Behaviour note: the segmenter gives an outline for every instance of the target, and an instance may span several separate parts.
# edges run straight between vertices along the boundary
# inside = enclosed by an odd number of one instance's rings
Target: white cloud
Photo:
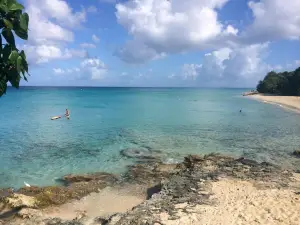
[[[271,66],[264,63],[264,59],[266,51],[268,44],[257,44],[248,46],[234,49],[224,48],[205,55],[202,64],[187,64],[183,65],[182,69],[182,73],[183,79],[188,79],[196,80],[199,85],[217,85],[231,86],[256,85],[258,80],[262,78],[271,68]]]
[[[108,70],[106,66],[100,59],[96,58],[88,58],[90,59],[85,59],[81,64],[81,68],[88,74],[90,75],[90,79],[93,80],[100,80],[104,78]]]
[[[172,79],[176,77],[176,75],[177,74],[173,73],[167,77],[170,79]]]
[[[137,41],[128,41],[124,47],[118,50],[115,54],[119,57],[125,62],[132,64],[137,64],[142,63],[148,60],[153,60],[162,58],[166,56],[166,54],[162,52],[163,53],[157,53],[154,49],[150,48],[146,45],[141,42]]]
[[[92,36],[92,40],[96,43],[97,43],[101,40],[94,34]]]
[[[300,6],[300,0],[261,0],[258,2],[254,1],[250,1],[248,4],[253,13],[254,20],[253,24],[249,27],[243,35],[243,38],[250,42],[261,42],[275,40],[284,39],[288,39],[295,40],[300,38],[300,20],[299,16]]]
[[[116,7],[117,11],[116,14],[118,22],[133,36],[133,41],[130,41],[120,50],[118,55],[125,61],[130,62],[135,60],[140,63],[153,58],[162,54],[177,53],[197,49],[204,49],[210,47],[217,47],[225,44],[229,38],[237,35],[238,30],[231,25],[225,27],[218,19],[217,10],[224,6],[227,0],[206,0],[202,1],[194,0],[174,0],[170,1],[164,0],[135,0],[117,4]],[[140,47],[131,48],[135,43]]]
[[[97,13],[98,11],[97,7],[96,7],[92,5],[87,8],[87,12],[92,13]]]
[[[28,4],[40,13],[39,17],[49,18],[53,18],[54,19],[58,22],[65,26],[73,27],[78,26],[83,22],[85,22],[86,18],[86,15],[84,10],[80,12],[73,12],[72,8],[70,7],[66,1],[60,0],[43,0],[43,3],[39,0],[28,0]]]
[[[65,71],[63,69],[59,68],[54,68],[53,70],[54,74],[60,75],[65,73]]]
[[[241,31],[226,22],[222,23],[218,18],[218,13],[229,0],[205,0],[201,1],[197,0],[132,0],[116,4],[116,14],[118,23],[124,27],[132,37],[131,41],[126,42],[124,46],[120,48],[117,54],[121,59],[128,63],[142,63],[156,58],[162,54],[166,55],[173,54],[195,50],[214,50],[228,47],[232,49],[248,45],[264,43],[269,41],[286,39],[293,40],[300,40],[300,20],[299,16],[300,6],[300,0],[261,0],[249,1],[248,6],[253,13],[253,22]]]
[[[81,47],[86,49],[87,48],[96,48],[96,45],[95,45],[91,43],[83,43],[80,45]]]
[[[33,62],[38,64],[43,63],[45,63],[55,59],[69,59],[73,57],[78,57],[82,58],[85,57],[86,53],[84,50],[64,49],[63,51],[60,47],[53,45],[23,45],[25,53],[26,51],[27,57],[29,62]]]
[[[97,58],[87,58],[89,59],[85,59],[81,62],[80,67],[70,68],[66,69],[58,68],[54,68],[53,71],[54,74],[60,74],[58,75],[65,74],[71,74],[72,78],[75,79],[81,79],[86,80],[84,79],[93,80],[101,80],[105,78],[108,70],[107,66],[99,59]]]
[[[59,0],[44,0],[41,4],[41,0],[26,0],[26,9],[30,17],[29,30],[29,39],[23,47],[31,64],[48,62],[57,59],[67,59],[73,57],[83,57],[85,53],[83,50],[71,50],[64,47],[65,43],[74,41],[74,35],[71,28],[80,26],[81,23],[85,21],[85,12],[73,12],[72,8],[65,1]]]
[[[193,64],[184,64],[182,69],[183,73],[183,78],[186,80],[190,79],[195,80],[198,76],[198,71],[202,66],[203,65]]]

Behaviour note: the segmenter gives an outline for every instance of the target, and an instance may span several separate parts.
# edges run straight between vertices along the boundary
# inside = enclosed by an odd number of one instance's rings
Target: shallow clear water
[[[300,148],[300,115],[290,111],[271,105],[252,100],[241,96],[243,89],[188,89],[136,88],[23,88],[19,90],[9,89],[8,94],[0,99],[0,187],[21,187],[24,181],[33,185],[55,185],[55,179],[69,173],[77,173],[103,171],[118,173],[123,172],[127,165],[135,162],[121,156],[119,152],[124,148],[146,146],[165,152],[164,161],[169,162],[179,160],[188,153],[195,153],[200,154],[212,152],[218,152],[236,156],[243,156],[260,161],[267,161],[283,165],[287,167],[300,168],[300,161],[290,156],[290,152]],[[64,114],[65,108],[70,109],[71,120],[62,119],[51,121],[50,117]]]

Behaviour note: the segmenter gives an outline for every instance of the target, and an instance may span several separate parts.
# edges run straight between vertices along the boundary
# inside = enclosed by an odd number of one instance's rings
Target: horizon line
[[[25,85],[23,86],[19,86],[19,88],[31,88],[35,87],[48,88],[191,88],[195,89],[202,88],[209,88],[216,89],[220,88],[229,89],[257,89],[254,87],[221,87],[223,86],[217,87],[209,87],[201,86],[197,87],[193,86],[62,86],[64,85],[60,86],[40,85]],[[6,86],[9,88],[10,88],[17,89],[11,86]]]

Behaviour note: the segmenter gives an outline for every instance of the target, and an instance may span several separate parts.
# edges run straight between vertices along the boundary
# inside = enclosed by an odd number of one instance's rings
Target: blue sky
[[[300,1],[290,0],[184,0],[131,0],[127,1],[107,0],[21,0],[30,16],[30,25],[29,40],[25,42],[18,42],[19,48],[25,49],[30,65],[30,72],[29,83],[22,82],[23,85],[70,86],[163,86],[254,87],[261,78],[270,70],[293,70],[300,65],[299,51],[300,47],[300,19],[298,15],[300,8]]]

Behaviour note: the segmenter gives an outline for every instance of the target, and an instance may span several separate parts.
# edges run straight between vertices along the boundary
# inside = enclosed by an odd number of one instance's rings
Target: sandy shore
[[[178,212],[179,219],[175,221],[168,220],[169,216],[164,213],[159,216],[163,224],[168,225],[187,225],[191,224],[220,225],[236,225],[241,224],[254,225],[258,224],[271,225],[293,225],[300,224],[300,203],[299,198],[293,191],[288,189],[284,190],[280,189],[258,189],[252,182],[233,179],[221,179],[220,181],[212,183],[212,186],[210,199],[215,201],[216,205],[198,205],[188,211],[191,213]],[[178,205],[177,208],[183,208],[187,205]]]
[[[281,107],[287,108],[298,112],[300,113],[300,97],[294,96],[277,96],[258,94],[254,94],[256,95],[250,95],[247,97],[254,99],[265,102],[266,103],[277,105]]]

